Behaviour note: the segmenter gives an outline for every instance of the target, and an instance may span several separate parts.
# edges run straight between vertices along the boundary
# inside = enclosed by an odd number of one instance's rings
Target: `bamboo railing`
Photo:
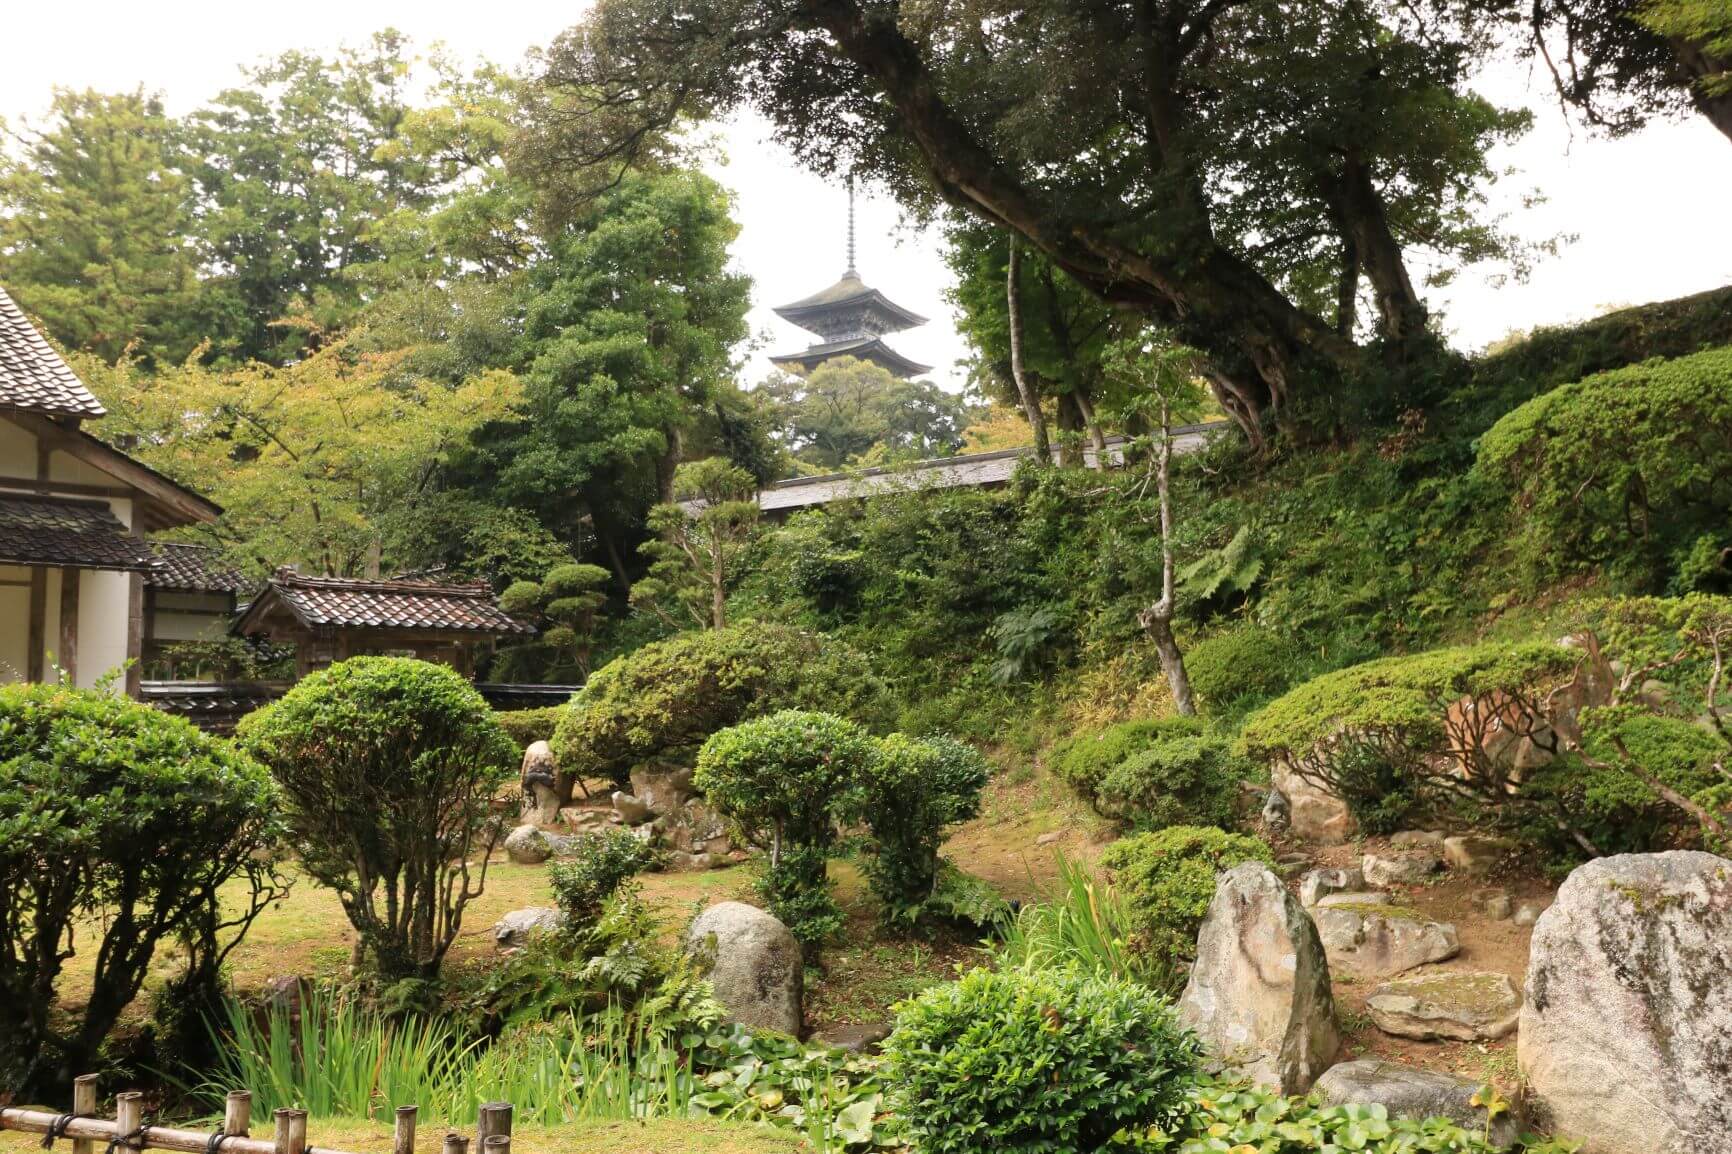
[[[0,1109],[0,1129],[46,1135],[44,1147],[49,1149],[58,1138],[72,1141],[72,1154],[97,1154],[96,1144],[104,1143],[104,1154],[139,1154],[147,1150],[179,1151],[183,1154],[343,1154],[347,1152],[308,1146],[306,1110],[276,1109],[271,1139],[250,1136],[252,1092],[240,1089],[227,1094],[222,1127],[214,1133],[144,1123],[142,1094],[134,1091],[116,1094],[114,1119],[97,1116],[97,1076],[83,1075],[75,1079],[71,1112],[64,1114],[17,1108]],[[482,1104],[477,1120],[473,1154],[510,1154],[513,1106],[508,1102]],[[414,1154],[418,1107],[410,1105],[396,1108],[392,1154]],[[445,1135],[441,1154],[470,1154],[471,1138],[454,1130]]]

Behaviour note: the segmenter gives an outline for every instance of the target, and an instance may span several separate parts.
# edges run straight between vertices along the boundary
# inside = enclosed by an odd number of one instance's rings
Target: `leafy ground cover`
[[[511,1149],[527,1154],[670,1154],[790,1154],[808,1149],[794,1137],[752,1124],[712,1120],[650,1119],[641,1121],[608,1121],[546,1127],[514,1125]],[[346,1151],[350,1154],[387,1154],[392,1148],[392,1127],[388,1122],[360,1119],[320,1119],[309,1127],[309,1140],[321,1149]],[[447,1121],[421,1118],[417,1133],[416,1154],[439,1154],[448,1125],[473,1128],[473,1120]],[[30,1154],[40,1149],[38,1136],[0,1130],[0,1154]]]

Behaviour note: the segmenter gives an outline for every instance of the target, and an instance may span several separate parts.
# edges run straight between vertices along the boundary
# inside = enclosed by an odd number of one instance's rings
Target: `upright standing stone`
[[[1536,1121],[1554,1131],[1586,1142],[1583,1154],[1732,1154],[1732,861],[1703,852],[1673,852],[1600,858],[1573,871],[1535,927],[1518,1038],[1518,1061],[1538,1104]]]
[[[526,823],[550,824],[558,820],[561,798],[557,785],[557,766],[556,759],[547,740],[539,740],[530,744],[525,751],[521,767],[521,783],[525,802],[522,819]]]
[[[691,924],[686,937],[686,949],[701,961],[718,999],[727,1009],[732,1020],[746,1026],[773,1030],[798,1037],[802,1027],[803,957],[800,945],[785,925],[772,915],[742,902],[723,902],[704,910]]]
[[[1221,874],[1199,937],[1197,959],[1178,1007],[1183,1021],[1196,1031],[1214,1060],[1225,1068],[1288,1093],[1304,1093],[1332,1062],[1339,1047],[1327,960],[1314,924],[1299,903],[1271,870],[1251,861]]]

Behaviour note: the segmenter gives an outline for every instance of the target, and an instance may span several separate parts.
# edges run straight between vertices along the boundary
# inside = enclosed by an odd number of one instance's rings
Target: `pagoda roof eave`
[[[891,301],[880,290],[869,288],[856,277],[846,276],[831,287],[811,296],[790,304],[773,308],[774,312],[785,320],[803,327],[804,320],[863,305],[896,323],[894,327],[884,326],[884,331],[898,331],[927,324],[929,319]]]
[[[874,337],[814,345],[798,353],[769,356],[771,363],[779,365],[798,365],[809,371],[826,360],[846,356],[872,361],[901,377],[915,377],[931,371],[932,366],[913,361],[892,349],[881,340]]]

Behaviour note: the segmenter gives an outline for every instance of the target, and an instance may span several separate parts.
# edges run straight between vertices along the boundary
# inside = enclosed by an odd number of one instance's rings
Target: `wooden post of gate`
[[[237,1090],[227,1093],[222,1131],[225,1135],[233,1137],[238,1136],[243,1137],[249,1135],[252,1094],[247,1090]]]
[[[131,1091],[116,1094],[115,1150],[143,1150],[143,1145],[133,1135],[140,1129],[142,1122],[142,1093]]]
[[[397,1106],[393,1145],[393,1154],[414,1154],[414,1147],[418,1109],[417,1105]]]
[[[98,1075],[86,1074],[74,1078],[71,1112],[75,1115],[94,1117],[97,1109],[97,1093]],[[95,1142],[91,1139],[75,1139],[72,1146],[73,1154],[95,1154]]]
[[[486,1154],[490,1139],[496,1136],[510,1137],[512,1130],[513,1108],[510,1102],[490,1102],[482,1105],[479,1110],[476,1136],[477,1154]]]

